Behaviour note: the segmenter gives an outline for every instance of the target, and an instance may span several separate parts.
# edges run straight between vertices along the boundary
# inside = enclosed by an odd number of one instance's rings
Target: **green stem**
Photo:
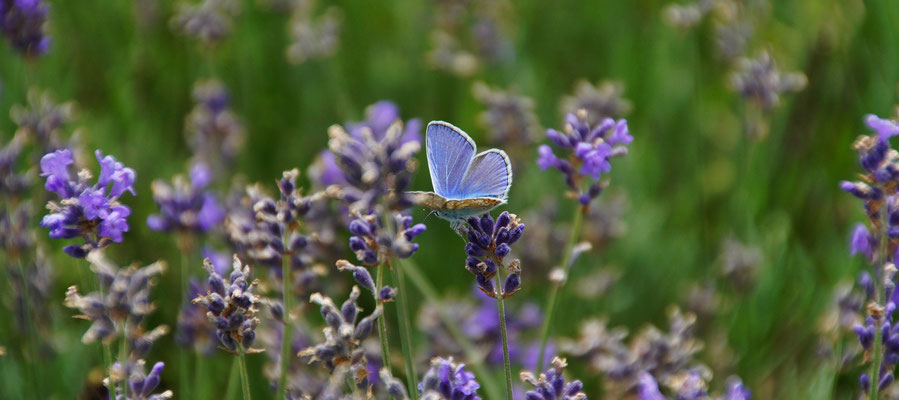
[[[413,400],[418,400],[418,392],[416,386],[417,378],[412,357],[411,332],[409,326],[409,322],[408,307],[407,303],[408,299],[408,293],[405,288],[401,264],[398,258],[396,263],[392,268],[395,283],[398,287],[397,303],[398,319],[403,356],[405,364],[407,387]],[[388,260],[388,268],[390,265]]]
[[[127,320],[124,320],[121,325],[120,337],[119,339],[120,343],[118,356],[118,360],[123,369],[126,365],[129,357],[128,350],[128,341],[125,327],[127,323]],[[122,393],[124,394],[124,398],[128,399],[128,392],[129,386],[127,377],[122,378]]]
[[[249,387],[249,382],[245,359],[245,352],[242,345],[240,345],[238,359],[240,371],[242,391],[244,400],[251,400],[251,395]]]
[[[291,303],[292,297],[290,273],[291,272],[290,257],[289,253],[282,255],[282,289],[284,312],[284,327],[282,332],[280,373],[278,386],[279,390],[278,400],[286,398],[287,390],[287,378],[291,356],[291,342],[293,326],[291,319]],[[285,237],[284,243],[287,245],[288,241]]]
[[[467,366],[470,366],[476,375],[481,377],[480,382],[486,394],[485,398],[494,399],[499,399],[501,395],[495,379],[492,379],[492,374],[483,366],[483,356],[475,347],[470,340],[460,329],[458,324],[446,310],[436,296],[437,291],[420,271],[414,262],[406,261],[404,264],[406,275],[430,304],[434,305],[440,318],[456,342],[462,349],[467,359]]]
[[[24,341],[25,343],[25,353],[24,368],[26,376],[30,377],[30,382],[32,385],[33,395],[38,398],[42,397],[39,383],[41,380],[35,367],[37,360],[37,352],[35,349],[35,341],[38,340],[38,334],[32,318],[28,315],[31,305],[31,296],[29,284],[30,280],[26,273],[23,260],[20,253],[17,258],[17,263],[21,279],[22,289],[22,316],[26,321],[24,329],[25,333]]]
[[[379,341],[380,341],[382,361],[383,367],[388,369],[392,374],[392,368],[391,364],[386,319],[383,315],[377,319]],[[376,275],[376,291],[383,287],[384,263],[378,265]],[[380,303],[379,300],[375,294],[376,302]]]
[[[236,391],[237,383],[240,379],[238,378],[239,372],[239,358],[235,357],[234,361],[232,362],[232,366],[228,381],[226,392],[224,398],[226,400],[232,400],[235,396]]]
[[[537,368],[536,373],[542,372],[545,359],[548,340],[551,334],[553,316],[560,292],[566,281],[571,268],[571,258],[573,249],[578,239],[584,214],[586,210],[579,206],[575,208],[569,239],[562,256],[562,262],[559,267],[564,270],[564,280],[552,286],[544,311],[546,314],[541,331],[540,348],[537,364]]]
[[[205,357],[201,354],[198,354],[194,367],[194,378],[193,383],[197,385],[195,393],[197,399],[209,399],[207,381],[207,365]],[[187,384],[186,381],[181,383],[183,385]]]
[[[112,357],[111,345],[107,342],[103,341],[101,346],[103,355],[104,365],[104,371],[107,381],[108,400],[112,400],[116,398],[111,375]],[[97,286],[100,294],[100,298],[105,300],[105,291],[102,283],[99,279],[99,274],[97,277]]]
[[[887,253],[888,249],[887,241],[889,240],[888,231],[889,222],[886,210],[886,205],[882,205],[880,212],[882,215],[880,223],[881,232],[879,258],[879,265],[880,271],[875,277],[875,296],[874,300],[878,306],[883,303],[883,282],[885,275],[884,267],[888,259]],[[879,400],[879,377],[882,359],[881,349],[882,331],[882,316],[875,316],[875,334],[872,351],[872,360],[870,374],[869,373],[871,389],[869,393],[869,400]]]
[[[501,288],[503,287],[502,278],[502,272],[505,268],[500,260],[494,256],[494,261],[497,263],[496,284],[498,294],[496,298],[499,316],[503,351],[504,366],[507,395],[507,400],[512,400],[512,375],[508,345],[504,305],[504,295]]]
[[[192,398],[189,392],[190,388],[188,373],[189,356],[187,347],[179,350],[179,373],[181,381],[179,383],[180,396],[184,399]],[[189,263],[189,252],[182,248],[180,251],[180,261],[182,294],[188,294],[187,287],[188,275],[187,271]]]

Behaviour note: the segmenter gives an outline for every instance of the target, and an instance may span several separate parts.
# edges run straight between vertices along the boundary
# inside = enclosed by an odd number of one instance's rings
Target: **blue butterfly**
[[[441,121],[433,121],[427,125],[426,136],[426,152],[434,192],[409,192],[410,198],[414,204],[432,209],[435,215],[450,222],[453,229],[461,235],[465,232],[465,222],[469,217],[483,214],[506,202],[512,182],[512,171],[510,159],[503,150],[491,149],[476,154],[476,143],[465,132],[451,124]]]

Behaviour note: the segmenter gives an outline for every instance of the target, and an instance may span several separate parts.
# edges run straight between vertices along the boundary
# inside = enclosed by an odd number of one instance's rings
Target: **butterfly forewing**
[[[428,125],[426,133],[426,151],[432,183],[436,193],[450,199],[462,198],[460,194],[462,184],[476,151],[475,143],[469,136],[451,124],[440,121],[434,121]]]
[[[505,152],[495,149],[490,149],[475,156],[470,165],[461,185],[460,198],[473,198],[482,197],[502,199],[506,199],[512,180],[511,162]]]

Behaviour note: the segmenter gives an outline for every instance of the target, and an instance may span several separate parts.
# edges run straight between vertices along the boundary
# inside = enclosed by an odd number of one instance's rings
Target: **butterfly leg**
[[[468,231],[468,226],[465,220],[457,219],[450,222],[451,228],[464,240],[466,240]]]

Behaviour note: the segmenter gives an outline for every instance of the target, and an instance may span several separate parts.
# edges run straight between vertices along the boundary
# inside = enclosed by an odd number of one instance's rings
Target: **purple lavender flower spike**
[[[567,153],[566,157],[560,158],[555,154],[552,147],[545,145],[539,146],[537,164],[543,170],[555,168],[565,176],[565,182],[583,207],[587,207],[594,198],[598,197],[604,184],[598,180],[611,170],[610,159],[627,155],[627,148],[633,140],[626,121],[622,119],[617,121],[607,118],[597,123],[589,123],[587,111],[582,109],[576,113],[567,115],[565,128],[563,132],[548,128],[546,134],[552,143]]]
[[[491,297],[501,296],[507,298],[516,292],[520,287],[520,262],[516,259],[507,265],[502,261],[511,251],[510,246],[520,239],[525,226],[515,214],[503,212],[494,220],[489,214],[485,214],[480,218],[473,217],[468,219],[467,240],[465,248],[467,256],[465,267],[476,276],[476,281],[483,292]],[[501,288],[496,288],[492,281],[497,272],[498,267],[506,268],[510,272]]]
[[[738,377],[730,377],[726,385],[722,400],[750,400],[752,397],[752,391],[748,389]]]
[[[644,371],[640,374],[639,383],[637,387],[637,400],[667,400],[661,393],[659,390],[658,384],[652,375]]]
[[[356,255],[358,260],[364,264],[371,266],[380,264],[393,256],[405,259],[411,257],[418,248],[418,244],[413,242],[415,238],[426,230],[426,226],[422,223],[412,225],[412,217],[394,212],[389,231],[397,233],[392,237],[387,235],[388,229],[382,226],[382,222],[376,213],[370,213],[365,215],[355,214],[348,227],[352,235],[349,240],[349,247]]]
[[[79,237],[84,238],[84,243],[76,246],[66,246],[66,253],[77,258],[85,257],[91,250],[107,247],[110,242],[119,243],[123,241],[123,234],[129,230],[127,218],[130,214],[130,209],[119,202],[119,197],[126,191],[132,193],[136,175],[133,169],[126,167],[111,156],[103,157],[100,150],[96,151],[97,159],[101,166],[101,171],[95,184],[89,185],[90,173],[86,171],[79,173],[76,180],[72,180],[69,167],[74,163],[71,150],[61,149],[44,155],[41,160],[42,176],[46,177],[45,188],[59,196],[61,201],[48,203],[49,214],[43,217],[41,226],[49,229],[51,239],[69,239]]]
[[[160,213],[149,216],[147,220],[148,227],[156,231],[207,232],[221,225],[225,217],[224,209],[213,192],[204,190],[209,184],[212,178],[211,171],[203,163],[197,163],[191,170],[189,183],[182,175],[175,176],[171,185],[159,180],[153,182],[152,187],[154,200],[159,208]]]
[[[481,400],[477,392],[481,385],[476,381],[474,374],[465,370],[465,364],[455,364],[452,358],[445,359],[437,357],[431,360],[431,367],[424,375],[418,387],[422,400],[441,400],[445,399],[462,400]]]
[[[209,289],[206,294],[201,294],[193,300],[193,304],[202,304],[208,308],[207,318],[217,329],[216,334],[223,348],[232,353],[242,351],[251,353],[259,351],[252,348],[256,334],[255,330],[260,320],[256,316],[260,299],[253,291],[256,285],[256,281],[250,282],[249,277],[250,271],[249,266],[244,266],[235,254],[233,259],[232,272],[227,280],[217,273],[212,263],[208,258],[204,260],[204,266],[209,274]]]
[[[45,54],[49,50],[50,38],[46,35],[45,27],[49,6],[41,0],[0,0],[0,30],[12,47],[25,56],[30,58]]]
[[[583,391],[583,384],[580,380],[566,381],[562,374],[563,370],[567,365],[566,359],[555,357],[552,361],[550,367],[545,371],[536,376],[533,372],[526,371],[520,372],[520,379],[534,388],[526,393],[526,399],[556,400],[586,400],[587,396]],[[652,398],[648,398],[644,400],[657,400]]]
[[[850,252],[852,256],[858,253],[862,253],[868,258],[872,257],[873,253],[873,248],[872,243],[875,239],[872,237],[864,224],[858,223],[853,231],[852,237],[850,243]]]

